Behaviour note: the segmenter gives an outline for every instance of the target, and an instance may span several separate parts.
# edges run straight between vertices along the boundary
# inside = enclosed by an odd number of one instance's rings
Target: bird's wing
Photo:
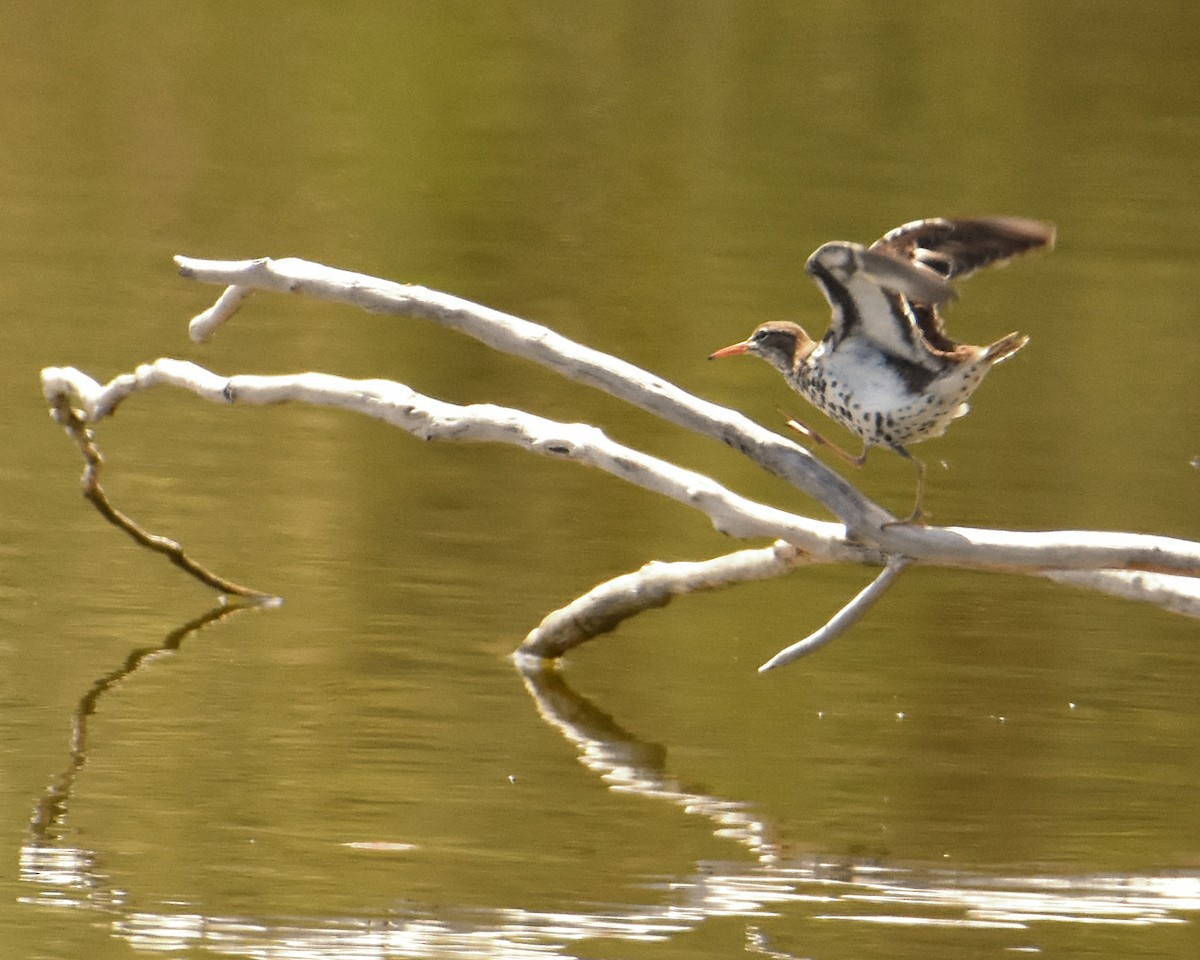
[[[850,242],[831,242],[823,245],[810,256],[805,269],[823,291],[832,308],[831,326],[823,339],[827,350],[837,350],[846,339],[857,338],[868,340],[880,351],[916,364],[929,361],[929,349],[924,343],[913,304],[933,305],[954,298],[954,292],[948,281],[932,270]]]
[[[994,217],[975,219],[955,219],[936,218],[914,221],[891,230],[871,246],[872,251],[885,254],[901,261],[928,268],[948,280],[965,277],[982,268],[995,264],[1002,264],[1021,254],[1043,248],[1051,249],[1055,241],[1055,227],[1048,223],[1020,217]]]
[[[929,271],[947,280],[964,278],[987,266],[1004,264],[1015,257],[1034,250],[1053,248],[1056,232],[1053,224],[1026,218],[1004,216],[973,219],[934,218],[910,222],[890,231],[869,248],[871,253],[884,255],[925,272]],[[902,290],[908,300],[917,325],[931,348],[940,351],[951,351],[959,344],[946,334],[934,300]]]

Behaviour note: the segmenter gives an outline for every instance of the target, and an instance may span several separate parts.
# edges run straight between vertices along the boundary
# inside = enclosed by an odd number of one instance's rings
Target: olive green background
[[[0,15],[0,403],[0,955],[26,958],[117,958],[175,949],[180,956],[993,957],[1035,948],[1048,956],[1186,957],[1200,944],[1200,634],[1194,621],[1024,577],[915,569],[851,633],[809,660],[762,678],[754,666],[822,623],[873,574],[832,567],[674,603],[573,654],[539,706],[505,656],[543,615],[598,582],[654,560],[706,558],[735,547],[697,514],[579,467],[500,448],[428,444],[348,414],[310,408],[226,409],[171,390],[135,398],[100,433],[115,503],[227,575],[284,596],[281,609],[239,614],[178,637],[215,599],[106,525],[78,496],[78,454],[44,412],[38,369],[71,364],[104,379],[161,355],[192,359],[220,373],[323,372],[395,379],[446,401],[500,403],[600,425],[613,436],[792,510],[820,510],[717,445],[431,325],[293,298],[259,296],[208,346],[188,342],[185,325],[218,291],[178,279],[170,256],[296,256],[445,290],[540,322],[770,424],[803,405],[764,364],[703,359],[765,319],[792,318],[821,331],[828,311],[801,264],[826,239],[869,240],[916,216],[1007,213],[1055,220],[1059,249],[969,281],[947,320],[954,336],[982,343],[1018,328],[1033,342],[987,381],[968,418],[917,451],[930,465],[926,505],[937,522],[1008,527],[1122,529],[1200,538],[1200,379],[1195,336],[1200,295],[1200,8],[1191,3],[918,3],[182,3],[6,4]],[[882,453],[852,479],[894,511],[911,504],[911,466]]]

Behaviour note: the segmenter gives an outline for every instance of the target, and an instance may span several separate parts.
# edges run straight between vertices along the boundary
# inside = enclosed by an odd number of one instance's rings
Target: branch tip
[[[757,669],[760,674],[786,665],[818,649],[835,639],[855,624],[886,591],[900,573],[912,562],[906,558],[892,558],[877,577],[838,612],[821,628],[802,640],[780,651]]]
[[[216,574],[192,559],[178,542],[166,537],[150,533],[111,503],[99,481],[99,477],[104,458],[96,442],[94,428],[73,408],[66,404],[66,393],[62,393],[56,412],[56,417],[76,443],[84,460],[84,468],[81,478],[82,494],[104,518],[142,546],[166,556],[171,563],[202,583],[226,595],[257,604],[276,606],[282,602],[281,598],[237,583]]]

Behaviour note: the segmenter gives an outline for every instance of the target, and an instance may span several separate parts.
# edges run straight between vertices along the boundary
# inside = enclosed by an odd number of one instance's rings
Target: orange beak
[[[748,351],[750,345],[749,341],[745,341],[736,343],[716,351],[708,357],[709,360],[718,359],[745,353]]]

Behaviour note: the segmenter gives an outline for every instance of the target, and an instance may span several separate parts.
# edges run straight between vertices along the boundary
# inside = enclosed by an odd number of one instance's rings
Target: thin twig
[[[166,537],[152,534],[111,504],[98,478],[104,459],[95,443],[95,432],[70,405],[68,397],[64,393],[53,412],[55,418],[75,441],[83,457],[85,465],[81,478],[82,493],[104,518],[127,534],[139,544],[166,556],[171,563],[202,583],[222,593],[259,601],[279,601],[278,597],[239,584],[216,574],[189,557],[178,542]]]
[[[758,668],[761,673],[784,666],[820,648],[842,634],[858,621],[864,614],[886,591],[911,561],[904,558],[891,559],[882,572],[822,627],[802,640],[780,651]]]

